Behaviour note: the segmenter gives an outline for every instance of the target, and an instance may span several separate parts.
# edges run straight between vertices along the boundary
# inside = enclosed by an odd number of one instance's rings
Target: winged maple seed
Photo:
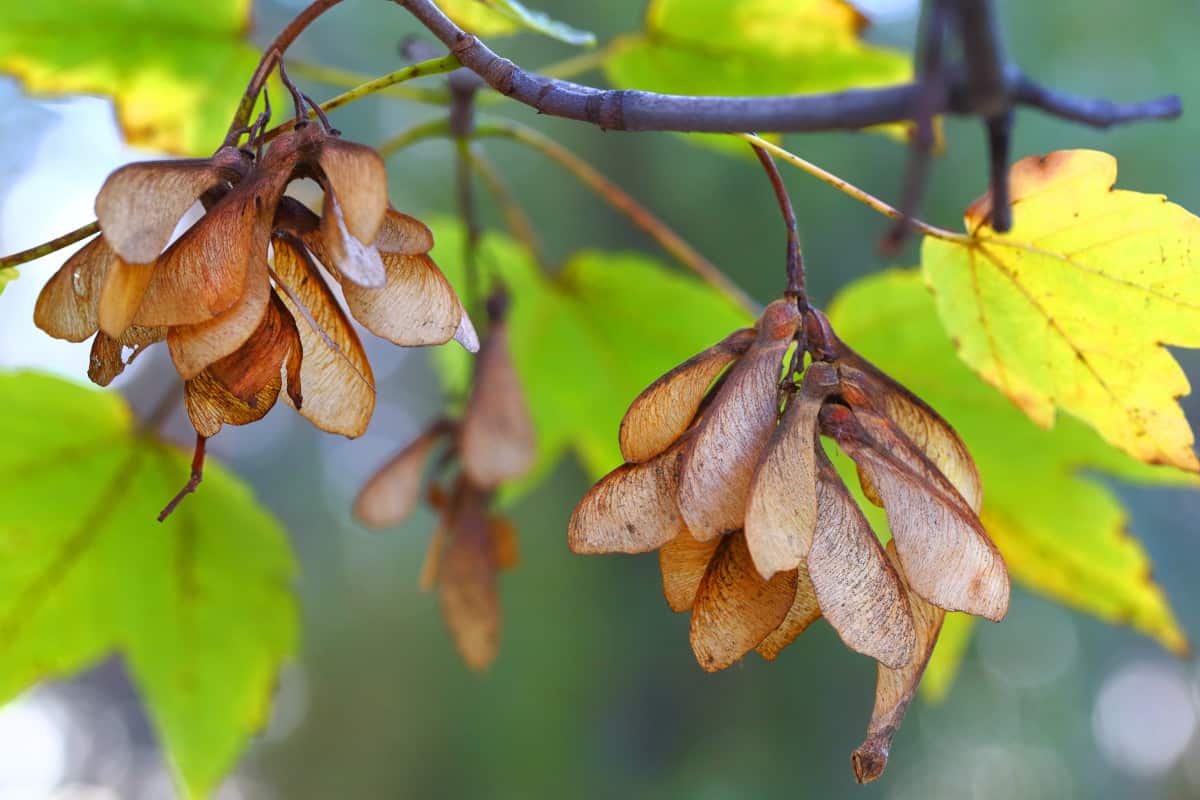
[[[509,352],[505,315],[507,300],[502,290],[488,299],[489,331],[476,360],[471,392],[461,421],[438,420],[378,470],[363,487],[355,501],[354,514],[366,527],[385,528],[400,524],[416,507],[426,466],[439,448],[447,450],[434,469],[437,479],[448,469],[456,471],[445,490],[436,482],[427,495],[429,504],[440,513],[440,522],[431,539],[420,579],[422,589],[438,588],[443,617],[466,664],[477,671],[488,668],[497,654],[500,636],[500,613],[495,575],[517,564],[516,531],[507,519],[490,511],[495,490],[505,482],[521,477],[532,465],[535,454],[535,438],[531,419]]]
[[[474,353],[479,340],[456,294],[428,254],[434,242],[426,225],[389,207],[384,162],[371,148],[346,141],[323,124],[300,124],[274,141],[262,158],[226,145],[210,159],[141,162],[122,167],[108,177],[95,202],[102,233],[66,262],[44,287],[35,310],[35,323],[50,335],[77,342],[94,336],[88,375],[105,386],[148,345],[164,340],[185,386],[187,411],[198,434],[209,438],[225,424],[241,425],[262,418],[281,394],[319,429],[354,437],[365,431],[375,404],[374,378],[351,318],[381,337],[403,346],[441,344],[453,338]],[[284,194],[293,180],[314,179],[325,192],[320,216]],[[206,213],[171,244],[167,244],[184,215],[199,200]],[[349,316],[326,281],[326,273],[341,286]]]
[[[1007,611],[1010,585],[1004,561],[977,519],[982,493],[977,470],[962,440],[938,413],[841,342],[822,313],[788,298],[769,305],[752,329],[739,330],[660,377],[634,400],[621,424],[619,440],[626,462],[601,480],[582,498],[569,523],[569,547],[579,553],[636,553],[658,550],[665,598],[673,611],[691,611],[690,642],[699,664],[709,672],[726,668],[753,650],[771,661],[817,619],[824,616],[848,647],[879,662],[876,704],[867,739],[851,759],[859,782],[869,782],[883,773],[892,738],[915,691],[947,610],[963,611],[998,621]],[[822,434],[856,462],[865,495],[886,509],[892,540],[886,552],[826,454]]]

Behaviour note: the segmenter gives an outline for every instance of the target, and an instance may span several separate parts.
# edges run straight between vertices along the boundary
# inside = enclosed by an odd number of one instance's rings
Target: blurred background
[[[565,460],[545,484],[510,509],[521,535],[522,563],[501,578],[505,631],[500,657],[489,674],[475,675],[463,666],[441,624],[435,596],[418,592],[416,574],[435,520],[425,509],[397,530],[371,535],[349,519],[350,500],[366,476],[437,414],[442,401],[427,352],[399,350],[367,336],[381,399],[369,434],[355,442],[317,432],[297,416],[280,410],[249,429],[227,429],[210,449],[247,480],[286,525],[301,563],[302,654],[282,675],[272,721],[220,792],[223,799],[445,797],[739,797],[972,798],[1200,798],[1200,664],[1175,659],[1135,633],[1107,626],[1017,589],[1004,625],[979,625],[956,682],[941,705],[916,704],[894,744],[892,765],[877,785],[855,787],[848,755],[861,740],[873,700],[874,664],[845,650],[827,626],[817,626],[770,666],[753,656],[722,674],[702,673],[687,646],[687,616],[671,614],[661,597],[655,556],[581,558],[566,551],[566,519],[588,482],[577,464]],[[1103,148],[1120,158],[1122,187],[1164,193],[1192,211],[1200,209],[1200,13],[1195,0],[1006,0],[999,4],[1011,54],[1033,76],[1061,89],[1126,101],[1177,91],[1189,111],[1182,120],[1098,133],[1022,112],[1015,130],[1015,156],[1071,147]],[[783,239],[772,196],[755,163],[694,147],[671,135],[607,133],[499,103],[488,110],[534,124],[581,153],[664,218],[761,301],[779,291]],[[39,688],[0,710],[0,798],[166,798],[172,789],[135,694],[116,659],[71,682]],[[112,167],[147,154],[125,149],[104,99],[32,102],[9,80],[0,79],[0,251],[10,253],[91,220],[91,199]],[[486,144],[558,262],[576,248],[635,249],[666,257],[556,166],[502,141]],[[887,265],[917,263],[914,245],[899,259],[885,260],[877,248],[888,221],[796,171],[786,173],[800,221],[812,295],[824,305],[842,284]],[[1200,492],[1119,488],[1184,629],[1200,637]],[[325,17],[291,52],[298,59],[379,74],[397,67],[401,40],[419,30],[392,4],[352,0]],[[0,365],[38,365],[79,379],[85,371],[88,348],[51,340],[31,325],[33,298],[62,255],[22,267],[25,277],[6,288],[0,320]],[[789,136],[790,148],[881,197],[896,199],[906,152],[881,135]],[[935,164],[924,217],[949,228],[985,186],[984,143],[978,124],[948,120],[946,151]],[[417,216],[454,210],[452,147],[437,140],[403,153],[389,163],[393,204]],[[644,0],[538,0],[533,4],[602,38],[639,28]],[[437,110],[377,98],[338,112],[335,123],[356,140],[374,144]],[[916,0],[872,0],[859,5],[876,19],[870,39],[908,48],[916,27]],[[533,68],[573,54],[565,45],[521,36],[498,47]],[[136,406],[157,397],[165,363],[147,356],[122,384]],[[267,41],[302,4],[297,0],[256,0],[255,40]],[[168,430],[188,441],[182,412]],[[1192,378],[1200,377],[1200,359],[1184,353]],[[1200,423],[1200,402],[1189,398],[1191,418]],[[334,90],[312,85],[318,99]]]

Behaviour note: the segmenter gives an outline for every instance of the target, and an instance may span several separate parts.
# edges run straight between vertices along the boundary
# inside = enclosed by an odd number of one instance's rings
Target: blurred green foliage
[[[184,503],[161,525],[157,513],[187,478],[189,458],[141,429],[120,396],[33,372],[0,373],[0,393],[6,413],[0,419],[0,470],[9,489],[0,508],[0,701],[11,699],[37,681],[69,675],[116,652],[122,655],[156,725],[185,794],[205,797],[234,765],[249,736],[265,724],[279,665],[296,650],[297,620],[291,585],[295,563],[280,526],[257,504],[246,486],[215,463],[207,465],[202,496]]]

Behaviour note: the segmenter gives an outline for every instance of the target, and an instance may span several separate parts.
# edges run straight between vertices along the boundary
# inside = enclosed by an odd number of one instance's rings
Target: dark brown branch
[[[1164,120],[1178,118],[1182,112],[1182,104],[1178,95],[1167,95],[1147,101],[1132,103],[1117,103],[1101,98],[1083,98],[1060,92],[1042,86],[1023,74],[1016,74],[1011,80],[1013,100],[1015,104],[1040,110],[1050,115],[1069,121],[1092,127],[1103,129],[1116,125],[1151,120]]]
[[[910,154],[900,198],[899,209],[902,215],[884,239],[883,250],[890,254],[896,254],[913,228],[912,219],[922,204],[929,173],[929,168],[936,137],[935,126],[936,109],[946,92],[944,48],[948,17],[947,0],[932,0],[923,7],[918,40],[917,76],[922,87],[911,112],[915,128],[910,143]]]
[[[429,0],[393,0],[405,8],[471,70],[495,90],[548,115],[592,123],[608,130],[649,131],[714,132],[850,130],[911,119],[914,103],[921,89],[916,83],[827,94],[748,97],[689,96],[626,90],[603,90],[528,72],[492,51],[477,38],[463,31]],[[1055,94],[1039,88],[1008,68],[1003,73],[1009,103],[1037,108],[1047,113],[1095,127],[1179,115],[1177,96],[1146,103],[1125,105]],[[977,114],[983,111],[994,114],[994,108],[981,106],[967,87],[966,78],[959,75],[935,108],[936,113]]]

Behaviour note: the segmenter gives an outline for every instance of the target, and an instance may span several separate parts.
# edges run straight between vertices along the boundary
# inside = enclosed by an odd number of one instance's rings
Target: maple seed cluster
[[[419,582],[423,590],[437,586],[443,617],[466,664],[474,670],[486,670],[497,656],[500,638],[500,612],[496,578],[498,572],[515,566],[517,559],[516,531],[507,519],[490,511],[493,495],[503,482],[517,479],[530,469],[537,451],[533,425],[509,351],[507,328],[503,319],[507,298],[499,291],[488,302],[490,326],[475,363],[471,392],[461,421],[440,419],[385,464],[364,485],[354,504],[354,514],[366,527],[383,528],[400,524],[416,506],[427,462],[441,444],[449,448],[434,470],[440,474],[453,465],[460,469],[448,482],[449,488],[434,482],[428,494],[428,501],[442,516],[430,542]]]
[[[225,424],[243,425],[264,417],[282,393],[298,411],[320,429],[353,437],[364,433],[375,404],[374,378],[360,340],[325,276],[330,274],[340,286],[350,314],[373,333],[402,346],[439,344],[454,338],[473,353],[479,343],[459,298],[428,254],[434,242],[426,225],[389,207],[384,162],[373,149],[346,141],[326,125],[304,122],[275,140],[261,158],[248,149],[223,146],[211,158],[141,162],[122,167],[108,177],[95,202],[101,233],[69,259],[42,290],[35,309],[35,323],[52,336],[76,342],[93,338],[88,374],[94,382],[107,386],[145,347],[164,340],[185,386],[186,408],[199,436],[213,436]],[[308,177],[325,191],[320,216],[285,193],[290,183]],[[206,213],[171,244],[177,225],[198,200]]]
[[[982,492],[976,467],[959,436],[933,409],[838,340],[822,312],[782,299],[770,305],[752,329],[741,329],[663,375],[634,400],[622,422],[619,437],[625,463],[598,482],[582,499],[569,522],[569,544],[576,553],[635,553],[659,550],[664,594],[673,611],[691,611],[690,640],[698,663],[709,672],[727,668],[753,649],[771,661],[819,617],[827,619],[847,646],[879,663],[875,705],[866,740],[851,759],[859,782],[874,781],[885,767],[892,738],[918,685],[947,609],[999,620],[1006,614],[1010,588],[1005,564],[977,518]],[[866,498],[886,509],[892,539],[884,549],[826,453],[822,435],[853,460]]]

